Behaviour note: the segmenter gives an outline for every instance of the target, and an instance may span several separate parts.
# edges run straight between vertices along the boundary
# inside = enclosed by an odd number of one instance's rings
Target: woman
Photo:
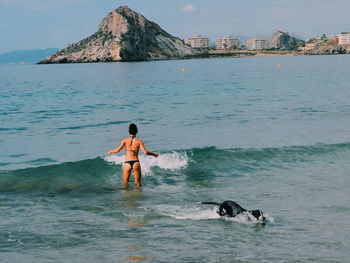
[[[151,155],[157,158],[159,154],[151,152],[146,149],[142,140],[135,137],[138,131],[136,124],[133,123],[129,125],[129,131],[130,137],[123,139],[119,147],[115,149],[108,152],[110,154],[117,153],[125,147],[126,149],[126,161],[124,162],[123,173],[123,183],[122,187],[125,188],[128,184],[130,176],[132,170],[134,171],[134,175],[135,183],[136,187],[141,187],[141,168],[140,163],[138,157],[138,153],[140,148],[146,155]]]

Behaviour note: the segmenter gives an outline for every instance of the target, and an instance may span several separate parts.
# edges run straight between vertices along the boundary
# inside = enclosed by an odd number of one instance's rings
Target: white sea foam
[[[163,215],[172,217],[176,219],[183,219],[198,220],[213,219],[217,219],[221,217],[217,214],[215,209],[204,209],[199,207],[191,206],[185,206],[165,205],[160,205],[153,208],[158,212],[158,213]]]
[[[237,223],[249,224],[253,224],[251,225],[257,224],[264,223],[253,216],[253,215],[247,212],[245,212],[240,214],[235,217],[223,217],[225,220],[239,222]],[[274,222],[273,217],[269,216],[269,215],[264,213],[265,221],[266,222]]]
[[[275,222],[273,217],[265,213],[264,212],[264,216],[266,221],[271,223]]]
[[[249,213],[245,212],[243,213],[238,215],[234,217],[223,217],[224,219],[229,221],[233,221],[244,224],[256,224],[262,222],[258,220],[253,216]]]
[[[152,156],[141,155],[139,159],[141,163],[142,171],[144,175],[151,175],[151,167],[157,167],[162,169],[171,170],[175,170],[185,168],[188,166],[189,159],[186,153],[171,152],[171,153],[160,154],[157,159]],[[125,155],[111,155],[104,157],[104,160],[110,163],[117,164],[123,164],[125,160]]]

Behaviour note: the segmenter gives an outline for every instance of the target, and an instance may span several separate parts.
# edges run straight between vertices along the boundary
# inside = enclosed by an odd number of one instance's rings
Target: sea
[[[60,262],[80,263],[139,262],[318,262],[350,262],[350,55],[290,56],[180,60],[147,62],[43,65],[0,64],[0,263],[33,262],[37,263]],[[124,151],[108,156],[108,151],[117,147],[123,138],[128,137],[129,123],[136,123],[140,132],[136,135],[143,140],[147,149],[160,154],[158,158],[140,154],[143,188],[136,189],[132,175],[127,189],[121,189]],[[219,206],[204,204],[200,202],[222,202],[226,200],[235,201],[248,210],[261,209],[267,220],[262,223],[244,213],[236,217],[220,217],[216,212]]]

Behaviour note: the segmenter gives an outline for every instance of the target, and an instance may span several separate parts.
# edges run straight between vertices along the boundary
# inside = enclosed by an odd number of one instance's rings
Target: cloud
[[[188,13],[192,12],[196,12],[198,10],[195,6],[191,5],[186,5],[182,7],[182,11]]]

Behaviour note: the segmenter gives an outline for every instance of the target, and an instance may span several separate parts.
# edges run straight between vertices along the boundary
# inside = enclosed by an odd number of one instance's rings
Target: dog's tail
[[[205,204],[218,205],[222,205],[220,203],[214,202],[201,202],[201,204]]]

